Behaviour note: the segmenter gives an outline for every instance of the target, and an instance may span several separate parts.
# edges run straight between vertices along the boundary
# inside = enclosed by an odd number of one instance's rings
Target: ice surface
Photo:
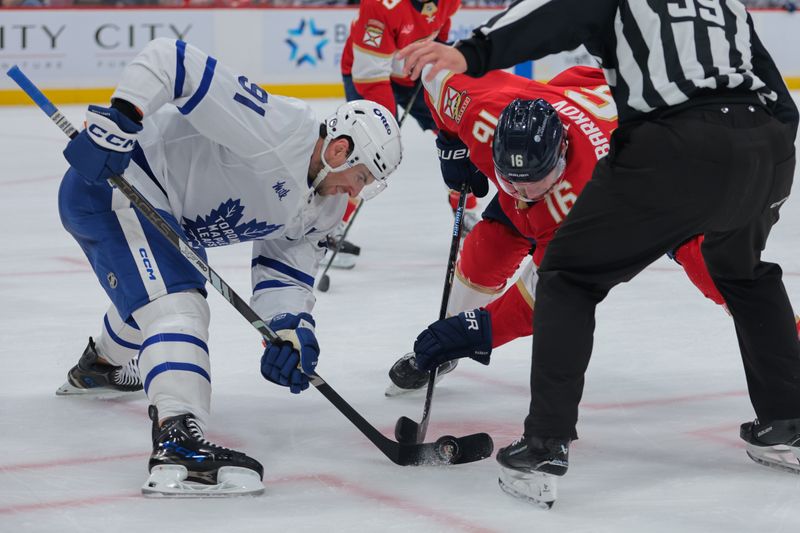
[[[599,308],[596,344],[581,411],[580,440],[573,444],[570,471],[559,483],[559,502],[548,512],[508,497],[498,489],[495,459],[454,467],[399,467],[392,464],[313,388],[297,397],[263,380],[258,371],[260,341],[256,332],[213,291],[210,297],[213,410],[209,439],[244,450],[264,463],[266,495],[222,501],[145,500],[138,491],[145,478],[151,437],[144,395],[123,402],[56,397],[54,393],[84,348],[88,335],[96,335],[107,303],[80,250],[59,223],[56,200],[59,179],[65,169],[62,133],[34,108],[0,108],[0,391],[0,532],[113,532],[174,531],[246,533],[271,531],[390,532],[720,532],[745,531],[796,532],[800,526],[799,477],[762,468],[747,458],[738,436],[738,423],[753,418],[731,319],[695,289],[674,263],[661,259],[630,283],[617,288]],[[438,315],[452,219],[440,177],[431,135],[410,122],[403,127],[405,156],[387,191],[363,208],[351,237],[363,250],[358,266],[352,271],[331,271],[331,291],[319,294],[315,313],[322,352],[318,371],[342,396],[388,436],[400,415],[420,419],[423,396],[385,399],[388,366],[409,349],[417,333]],[[438,385],[428,437],[488,431],[500,448],[519,436],[527,409],[530,340],[518,340],[496,351],[488,368],[467,360]],[[800,206],[795,195],[785,205],[764,257],[782,263],[789,295],[800,300]],[[249,295],[249,245],[211,250],[210,262],[241,295]],[[333,100],[313,103],[321,117],[336,106]],[[75,123],[82,121],[83,107],[63,108]]]

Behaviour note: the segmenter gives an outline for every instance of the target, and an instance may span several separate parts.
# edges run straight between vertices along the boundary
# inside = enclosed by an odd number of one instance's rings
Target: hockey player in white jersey
[[[266,379],[298,393],[307,388],[319,354],[312,314],[314,276],[325,250],[325,237],[341,218],[349,197],[371,198],[386,187],[386,177],[400,164],[401,150],[398,125],[390,112],[380,105],[364,100],[345,103],[321,125],[303,101],[269,94],[245,76],[227,70],[212,57],[181,41],[158,39],[149,43],[124,71],[108,108],[89,106],[85,128],[63,152],[70,165],[59,191],[59,209],[63,224],[81,246],[112,303],[103,320],[103,330],[96,344],[92,339],[59,394],[117,392],[144,389],[151,404],[150,416],[153,421],[153,451],[149,464],[151,475],[142,489],[145,494],[214,495],[263,492],[261,464],[247,455],[212,444],[202,437],[210,409],[210,372],[208,346],[209,309],[205,299],[204,279],[106,179],[121,172],[203,256],[205,248],[253,240],[251,305],[285,342],[267,344],[261,360],[261,373]],[[138,373],[130,361],[138,356]]]

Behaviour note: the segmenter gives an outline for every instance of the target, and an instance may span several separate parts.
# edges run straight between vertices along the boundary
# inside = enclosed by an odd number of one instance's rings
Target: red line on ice
[[[61,275],[84,274],[86,273],[88,269],[83,269],[79,270],[58,270],[34,272],[0,272],[0,277],[7,278],[36,277],[49,277]]]
[[[458,516],[396,496],[378,491],[374,488],[356,485],[346,479],[330,474],[310,474],[290,476],[265,481],[266,486],[276,483],[317,482],[326,486],[338,489],[358,497],[378,502],[382,504],[439,522],[450,530],[455,529],[475,533],[491,533],[495,530],[473,524],[473,523]]]
[[[79,498],[67,500],[54,501],[15,505],[4,507],[0,507],[0,515],[7,514],[12,514],[64,508],[103,505],[110,502],[141,497],[141,493],[136,492],[113,495],[99,496],[88,498]]]
[[[722,392],[681,396],[661,398],[657,399],[622,402],[590,403],[581,404],[581,408],[595,410],[605,410],[623,408],[632,408],[653,405],[664,405],[678,403],[705,401],[729,397],[739,397],[748,395],[746,391],[728,391]]]
[[[42,177],[26,178],[11,180],[6,180],[0,181],[0,186],[8,186],[25,184],[29,184],[34,182],[49,181],[61,179],[61,176],[40,176]]]
[[[0,474],[20,471],[60,467],[79,466],[94,463],[123,460],[135,458],[143,460],[147,458],[149,450],[143,448],[141,452],[118,455],[93,457],[85,456],[72,458],[58,459],[44,462],[22,463],[6,465],[0,465]]]
[[[87,269],[89,268],[89,264],[86,258],[84,257],[57,256],[54,256],[53,259],[71,264],[76,265],[83,267]]]
[[[735,425],[728,425],[702,429],[686,432],[686,434],[706,440],[715,442],[729,447],[738,448],[744,448],[746,443],[738,438],[738,434],[739,424]]]
[[[581,408],[591,410],[605,410],[625,408],[633,408],[654,405],[662,405],[712,400],[721,398],[746,396],[748,392],[740,390],[681,396],[669,397],[645,400],[624,401],[616,402],[581,402]],[[521,393],[530,394],[529,385],[521,385],[494,378],[483,376],[475,372],[459,370],[458,376],[476,382],[501,387],[514,393]]]

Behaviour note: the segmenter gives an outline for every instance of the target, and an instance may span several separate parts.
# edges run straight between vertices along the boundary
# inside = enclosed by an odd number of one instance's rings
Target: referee
[[[550,245],[538,272],[531,380],[532,399],[522,439],[498,452],[501,486],[512,495],[552,505],[554,477],[566,473],[569,442],[574,439],[585,374],[592,350],[596,306],[616,284],[630,280],[652,262],[696,234],[704,234],[703,257],[733,317],[756,421],[741,425],[749,456],[760,463],[788,467],[771,454],[777,445],[790,445],[788,468],[800,471],[800,350],[793,312],[784,287],[780,266],[760,260],[769,232],[789,194],[795,168],[794,143],[799,115],[777,68],[757,36],[746,8],[737,0],[520,0],[476,29],[472,37],[451,47],[429,42],[410,45],[399,54],[412,78],[419,77],[422,67],[431,63],[430,79],[443,69],[479,76],[485,72],[583,45],[601,64],[619,112],[619,127],[612,136],[610,154],[598,163],[593,176]]]

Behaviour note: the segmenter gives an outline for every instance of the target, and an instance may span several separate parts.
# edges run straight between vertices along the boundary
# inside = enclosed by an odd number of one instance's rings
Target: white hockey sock
[[[98,354],[113,365],[123,366],[138,354],[142,340],[141,331],[122,320],[115,308],[112,304],[103,319],[102,333],[97,337],[95,343]]]
[[[484,307],[497,297],[503,292],[503,288],[496,290],[476,285],[465,279],[458,269],[453,279],[451,291],[448,302],[447,309],[447,316],[453,316],[463,311]]]
[[[139,358],[139,369],[146,393],[151,403],[158,408],[160,419],[193,412],[201,428],[205,429],[209,414],[211,389],[210,378],[210,364],[207,345],[210,314],[206,300],[196,290],[164,295],[135,311],[134,316],[142,331],[144,338]]]

